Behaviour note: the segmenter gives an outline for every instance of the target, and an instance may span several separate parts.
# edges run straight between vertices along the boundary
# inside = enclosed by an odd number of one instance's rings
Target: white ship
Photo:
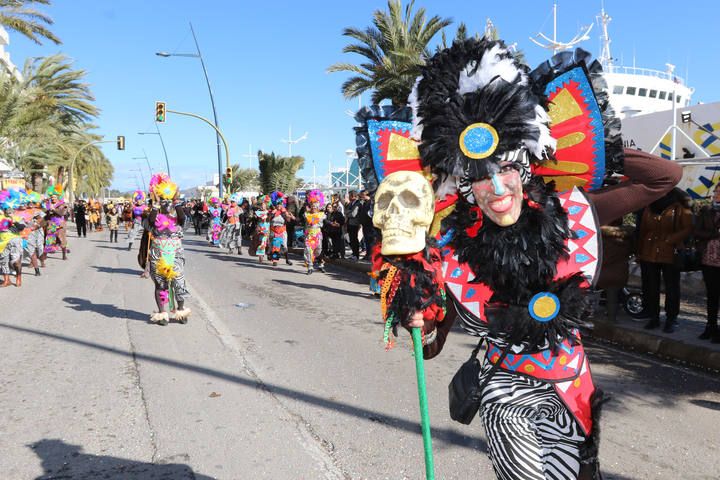
[[[611,55],[608,28],[611,18],[603,9],[597,19],[602,32],[602,49],[598,58],[605,74],[611,105],[622,121],[622,134],[626,147],[639,149],[650,152],[667,159],[673,159],[683,164],[684,168],[683,178],[678,186],[689,193],[694,198],[707,198],[720,178],[720,102],[691,105],[694,89],[686,84],[684,79],[675,74],[675,66],[667,63],[665,71],[617,65]],[[530,38],[537,45],[557,51],[572,48],[580,42],[588,39],[592,24],[568,42],[559,42],[556,37],[556,25],[551,39],[541,33],[537,35],[546,43]],[[557,4],[552,15],[556,18]]]

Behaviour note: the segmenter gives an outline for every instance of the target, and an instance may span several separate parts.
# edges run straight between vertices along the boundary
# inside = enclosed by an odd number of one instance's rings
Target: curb
[[[594,327],[590,332],[589,337],[608,341],[643,352],[651,353],[655,355],[685,362],[694,365],[720,372],[720,351],[706,347],[648,333],[625,327],[621,325],[614,325],[603,322],[595,322]]]
[[[346,259],[336,259],[326,258],[325,263],[341,268],[367,274],[371,271],[371,267],[370,263],[362,261],[358,262],[354,262]],[[304,253],[304,249],[294,247],[289,249],[289,253],[303,257]]]

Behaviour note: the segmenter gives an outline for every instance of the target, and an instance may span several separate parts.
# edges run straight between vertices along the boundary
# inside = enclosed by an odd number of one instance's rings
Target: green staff
[[[434,480],[434,464],[432,450],[432,444],[430,428],[430,422],[428,409],[427,392],[425,380],[423,350],[421,329],[415,326],[411,331],[413,342],[415,360],[421,421],[421,426],[425,458],[426,480]]]

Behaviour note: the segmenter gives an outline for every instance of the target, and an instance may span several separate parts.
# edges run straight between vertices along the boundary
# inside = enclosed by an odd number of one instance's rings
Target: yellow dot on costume
[[[527,373],[531,373],[534,372],[535,368],[533,365],[529,364],[525,366],[524,369]]]
[[[494,365],[495,362],[496,364],[499,359],[499,356],[497,354],[495,355],[491,358],[491,360]]]
[[[531,316],[536,320],[543,323],[548,322],[555,318],[559,312],[560,308],[560,303],[557,296],[548,292],[540,292],[531,299],[528,306],[528,310]]]
[[[581,384],[582,383],[580,378],[577,378],[573,383],[573,384],[575,388],[579,388]]]
[[[567,357],[564,355],[560,357],[558,361],[559,361],[560,365],[565,365],[567,362]]]

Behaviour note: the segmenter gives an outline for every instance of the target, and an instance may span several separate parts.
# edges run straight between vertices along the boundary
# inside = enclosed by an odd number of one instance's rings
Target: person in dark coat
[[[706,291],[707,323],[699,339],[710,340],[714,343],[720,343],[720,330],[718,326],[718,310],[720,306],[720,186],[716,186],[714,190],[712,204],[701,209],[698,215],[694,230],[694,235],[697,240],[701,255],[701,265]]]
[[[652,203],[645,209],[641,218],[637,259],[644,265],[643,286],[643,300],[650,319],[644,328],[653,329],[660,325],[659,315],[660,311],[660,282],[662,277],[665,285],[665,302],[666,320],[663,332],[673,333],[677,327],[680,303],[680,268],[674,265],[675,250],[682,247],[686,238],[692,233],[692,212],[685,207],[680,191],[674,190]]]
[[[82,200],[80,200],[75,207],[74,212],[76,227],[77,227],[78,237],[86,237],[87,233],[87,227],[86,214],[87,212],[85,202]]]
[[[331,203],[326,210],[326,218],[324,223],[331,246],[330,256],[333,258],[344,258],[345,254],[344,241],[342,237],[342,228],[345,221],[344,215],[336,208],[336,204]]]

